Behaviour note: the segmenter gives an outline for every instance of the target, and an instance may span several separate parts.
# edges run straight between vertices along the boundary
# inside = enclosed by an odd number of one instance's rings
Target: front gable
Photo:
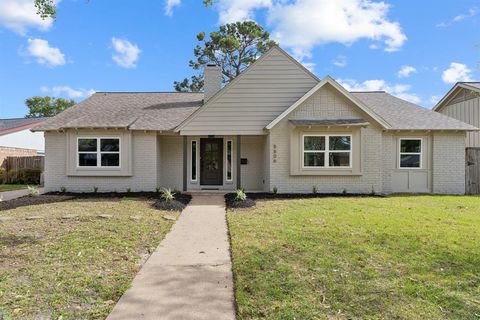
[[[480,89],[474,86],[472,86],[467,83],[457,83],[433,108],[432,110],[438,112],[445,107],[462,102],[473,99],[478,98],[480,94]]]
[[[341,120],[339,119],[346,120],[361,119],[364,117],[353,104],[350,102],[332,87],[327,85],[321,88],[290,113],[288,117],[289,120]]]
[[[303,96],[267,125],[266,129],[270,130],[284,119],[299,120],[365,120],[378,125],[384,129],[388,128],[389,124],[378,115],[368,108],[359,100],[329,76],[328,76],[320,82]]]
[[[213,97],[201,108],[176,129],[182,135],[219,135],[224,134],[245,135],[264,134],[264,127],[278,116],[315,86],[319,80],[299,63],[278,47],[274,47],[261,57],[239,76]]]

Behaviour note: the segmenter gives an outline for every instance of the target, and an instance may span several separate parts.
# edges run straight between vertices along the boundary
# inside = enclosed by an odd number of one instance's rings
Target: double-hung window
[[[351,167],[352,148],[351,143],[351,135],[303,135],[303,166],[306,168],[324,168]]]
[[[77,138],[78,167],[100,167],[104,168],[115,167],[120,167],[120,138]]]
[[[399,168],[415,168],[420,169],[422,160],[422,138],[401,138],[399,144]]]

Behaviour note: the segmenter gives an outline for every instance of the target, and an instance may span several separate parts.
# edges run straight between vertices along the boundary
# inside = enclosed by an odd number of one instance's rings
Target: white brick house
[[[242,187],[250,191],[270,191],[275,188],[282,193],[312,192],[313,188],[322,193],[371,193],[421,192],[426,193],[463,194],[465,190],[465,132],[479,130],[473,126],[421,107],[382,92],[349,92],[329,76],[320,80],[280,48],[276,46],[261,57],[238,77],[221,89],[220,70],[214,66],[207,66],[205,73],[205,96],[201,93],[98,93],[36,128],[45,132],[46,148],[45,186],[49,192],[65,187],[69,191],[92,191],[95,186],[100,191],[152,191],[159,187],[170,187],[185,191],[208,190],[232,190]]]

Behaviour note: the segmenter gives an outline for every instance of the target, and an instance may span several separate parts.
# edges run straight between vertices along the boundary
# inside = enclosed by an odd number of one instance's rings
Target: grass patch
[[[141,265],[168,232],[173,222],[163,220],[163,213],[151,208],[151,201],[136,199],[80,199],[63,202],[30,206],[0,212],[0,217],[4,218],[0,223],[0,312],[7,319],[57,319],[61,316],[65,319],[102,319],[106,317],[120,297],[128,287]],[[45,218],[37,220],[26,220],[32,216],[40,216]],[[112,216],[110,218],[98,218],[99,214]]]
[[[27,189],[27,185],[21,184],[0,184],[0,192],[6,191],[10,191],[23,189]]]
[[[235,289],[239,319],[463,319],[480,319],[480,198],[453,196],[397,196],[385,198],[336,198],[258,201],[256,209],[229,211],[228,220],[231,235]]]

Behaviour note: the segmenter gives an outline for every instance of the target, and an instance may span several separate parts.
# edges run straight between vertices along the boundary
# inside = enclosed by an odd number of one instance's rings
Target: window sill
[[[293,171],[289,174],[292,176],[361,176],[363,172],[358,172],[351,168],[347,168],[343,169],[338,168],[332,169],[334,168],[320,169],[310,169],[304,168],[302,169]]]

